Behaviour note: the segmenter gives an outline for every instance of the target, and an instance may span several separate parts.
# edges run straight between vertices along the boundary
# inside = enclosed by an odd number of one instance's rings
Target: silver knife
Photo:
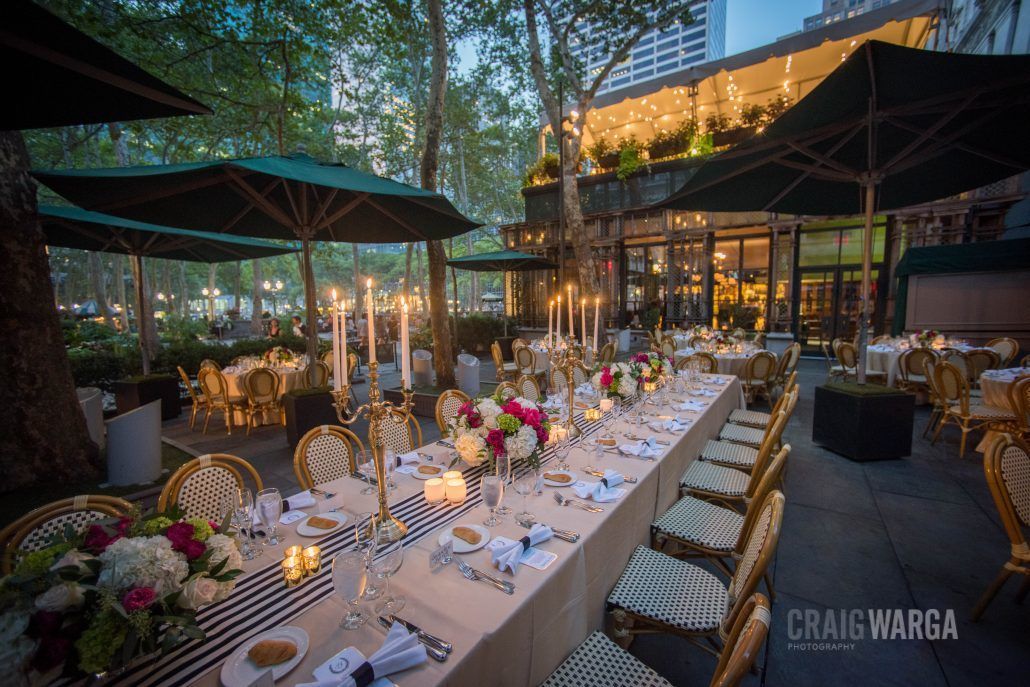
[[[428,642],[447,653],[451,653],[453,649],[452,644],[426,632],[418,626],[395,615],[390,615],[386,618],[393,622],[398,622],[411,632],[416,633],[420,640]]]
[[[550,527],[553,534],[556,538],[572,543],[576,543],[580,539],[580,534],[574,531],[561,529]],[[534,523],[519,522],[518,524],[527,529],[531,529]]]
[[[434,645],[419,637],[419,640],[425,648],[427,654],[437,661],[442,662],[446,661],[448,654]],[[390,621],[382,616],[378,616],[378,621],[380,625],[389,630],[392,625]]]
[[[623,476],[623,482],[630,484],[634,484],[638,482],[638,478],[629,476]],[[601,471],[588,471],[588,473],[592,475],[600,478],[604,478],[605,473]]]

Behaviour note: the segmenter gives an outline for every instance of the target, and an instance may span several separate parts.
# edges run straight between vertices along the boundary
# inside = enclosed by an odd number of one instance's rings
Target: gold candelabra
[[[574,438],[579,436],[584,432],[576,423],[574,419],[575,399],[575,385],[573,371],[576,367],[582,367],[582,364],[571,346],[562,356],[552,359],[552,368],[564,377],[568,394],[568,419],[566,425],[566,429],[570,438]]]
[[[405,524],[390,513],[387,499],[388,483],[384,460],[385,453],[382,438],[383,434],[380,429],[383,422],[392,422],[403,423],[408,421],[412,405],[413,389],[402,388],[403,403],[398,406],[392,402],[382,400],[379,385],[378,362],[369,362],[369,401],[355,408],[350,417],[346,417],[346,410],[349,405],[350,382],[346,380],[340,389],[332,391],[333,403],[339,421],[345,425],[350,425],[363,417],[367,417],[377,483],[379,507],[375,525],[377,538],[381,541],[393,542],[403,538],[408,530]]]

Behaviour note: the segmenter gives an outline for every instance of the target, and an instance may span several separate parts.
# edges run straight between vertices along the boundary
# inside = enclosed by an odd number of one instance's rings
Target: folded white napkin
[[[701,389],[690,391],[690,395],[709,397],[714,397],[718,395],[718,392],[709,389]]]
[[[591,396],[595,394],[595,391],[593,387],[590,383],[583,383],[575,388],[575,394],[578,395]]]
[[[698,401],[688,400],[682,403],[673,405],[672,408],[677,411],[685,411],[702,412],[707,409],[707,405]]]
[[[590,498],[597,502],[608,502],[616,500],[622,496],[627,490],[615,488],[623,482],[623,476],[615,470],[606,469],[603,476],[599,482],[594,483],[578,482],[571,489],[582,499]]]
[[[630,444],[624,444],[620,445],[620,451],[626,454],[644,458],[652,458],[660,455],[661,451],[654,437],[649,437],[645,440]]]
[[[419,463],[421,459],[417,451],[412,451],[398,455],[398,462],[400,466]]]
[[[725,384],[729,382],[729,380],[725,378],[718,376],[712,376],[708,376],[706,381],[710,383],[717,384]]]
[[[394,623],[389,630],[382,646],[364,662],[350,667],[350,672],[345,675],[328,675],[313,682],[300,684],[296,687],[366,687],[379,678],[408,669],[425,662],[427,658],[425,648],[419,641],[417,635],[411,633],[398,623]],[[316,676],[323,672],[319,669],[315,670]]]
[[[560,409],[563,405],[563,399],[558,396],[553,396],[545,399],[540,405],[545,409],[554,409],[552,410]]]
[[[537,523],[532,528],[527,535],[512,544],[493,550],[491,554],[492,562],[502,571],[508,568],[513,575],[516,571],[522,554],[531,547],[548,540],[552,537],[552,531],[548,526]]]
[[[297,494],[288,497],[284,499],[283,510],[286,511],[307,508],[315,505],[316,501],[314,497],[309,491],[305,490]]]
[[[661,421],[653,422],[648,425],[653,431],[678,432],[685,430],[688,426],[687,421],[681,421],[678,417],[670,419],[666,419]]]

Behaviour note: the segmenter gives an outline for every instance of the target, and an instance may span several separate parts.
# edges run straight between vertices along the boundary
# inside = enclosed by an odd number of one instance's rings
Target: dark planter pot
[[[306,393],[301,395],[285,394],[282,400],[285,414],[286,424],[287,440],[291,448],[295,448],[299,442],[301,437],[313,428],[322,425],[338,425],[339,423],[330,393],[327,389],[324,393]]]
[[[742,128],[731,129],[726,131],[714,132],[712,135],[712,145],[717,148],[736,144],[750,137],[756,133],[758,127],[740,127]]]
[[[911,454],[915,396],[902,392],[871,395],[860,395],[825,386],[816,386],[815,393],[812,442],[853,460],[860,462],[901,458]]]
[[[412,395],[412,414],[421,417],[435,418],[435,411],[438,394],[419,393],[417,392]],[[403,396],[399,387],[394,389],[386,389],[382,390],[383,399],[399,405],[403,403]]]
[[[390,343],[381,343],[376,346],[376,352],[377,362],[381,364],[386,363],[393,363],[395,358],[394,344]],[[368,351],[368,345],[360,349],[359,354],[362,360],[367,364],[369,358]]]
[[[114,389],[117,415],[125,413],[157,400],[161,400],[161,420],[169,420],[180,416],[182,403],[179,388],[179,381],[176,377],[168,376],[156,376],[151,378],[122,380],[114,382]]]
[[[501,348],[502,356],[505,361],[513,361],[512,343],[516,337],[511,336],[509,337],[498,337],[496,340],[499,344]]]

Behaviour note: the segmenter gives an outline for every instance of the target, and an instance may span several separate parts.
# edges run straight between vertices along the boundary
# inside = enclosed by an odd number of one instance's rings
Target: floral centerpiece
[[[231,592],[243,561],[233,540],[220,532],[217,525],[202,519],[182,519],[175,513],[129,516],[108,525],[94,524],[77,536],[70,529],[45,548],[22,555],[12,574],[0,579],[0,667],[11,684],[45,684],[59,677],[101,674],[127,666],[137,658],[166,652],[188,639],[204,639],[204,632],[196,625],[195,616],[199,607],[226,599]]]
[[[705,325],[699,324],[691,328],[690,333],[694,336],[699,336],[705,338],[709,338],[712,333],[710,329]]]
[[[672,361],[666,356],[660,353],[652,351],[653,352],[643,352],[635,354],[631,359],[632,362],[640,365],[640,369],[639,376],[645,381],[654,381],[672,372]]]
[[[739,342],[736,338],[725,332],[715,332],[711,338],[711,340],[717,347],[729,347],[734,346]]]
[[[492,462],[497,456],[507,456],[512,462],[523,461],[533,468],[539,468],[540,451],[549,439],[550,427],[548,416],[541,406],[535,402],[521,397],[502,399],[498,397],[488,397],[469,401],[462,405],[455,418],[450,421],[451,432],[459,458],[470,466],[477,466],[488,460]]]
[[[931,346],[937,337],[941,335],[940,331],[932,329],[926,330],[916,330],[915,335],[916,343],[923,347],[927,347]]]
[[[619,362],[603,366],[591,377],[591,384],[599,391],[609,397],[616,397],[627,399],[635,395],[640,384],[641,368],[640,363],[631,361],[630,363],[623,363]]]
[[[265,360],[273,364],[282,364],[292,362],[294,357],[293,353],[289,349],[282,346],[276,346],[265,352],[264,356]]]

